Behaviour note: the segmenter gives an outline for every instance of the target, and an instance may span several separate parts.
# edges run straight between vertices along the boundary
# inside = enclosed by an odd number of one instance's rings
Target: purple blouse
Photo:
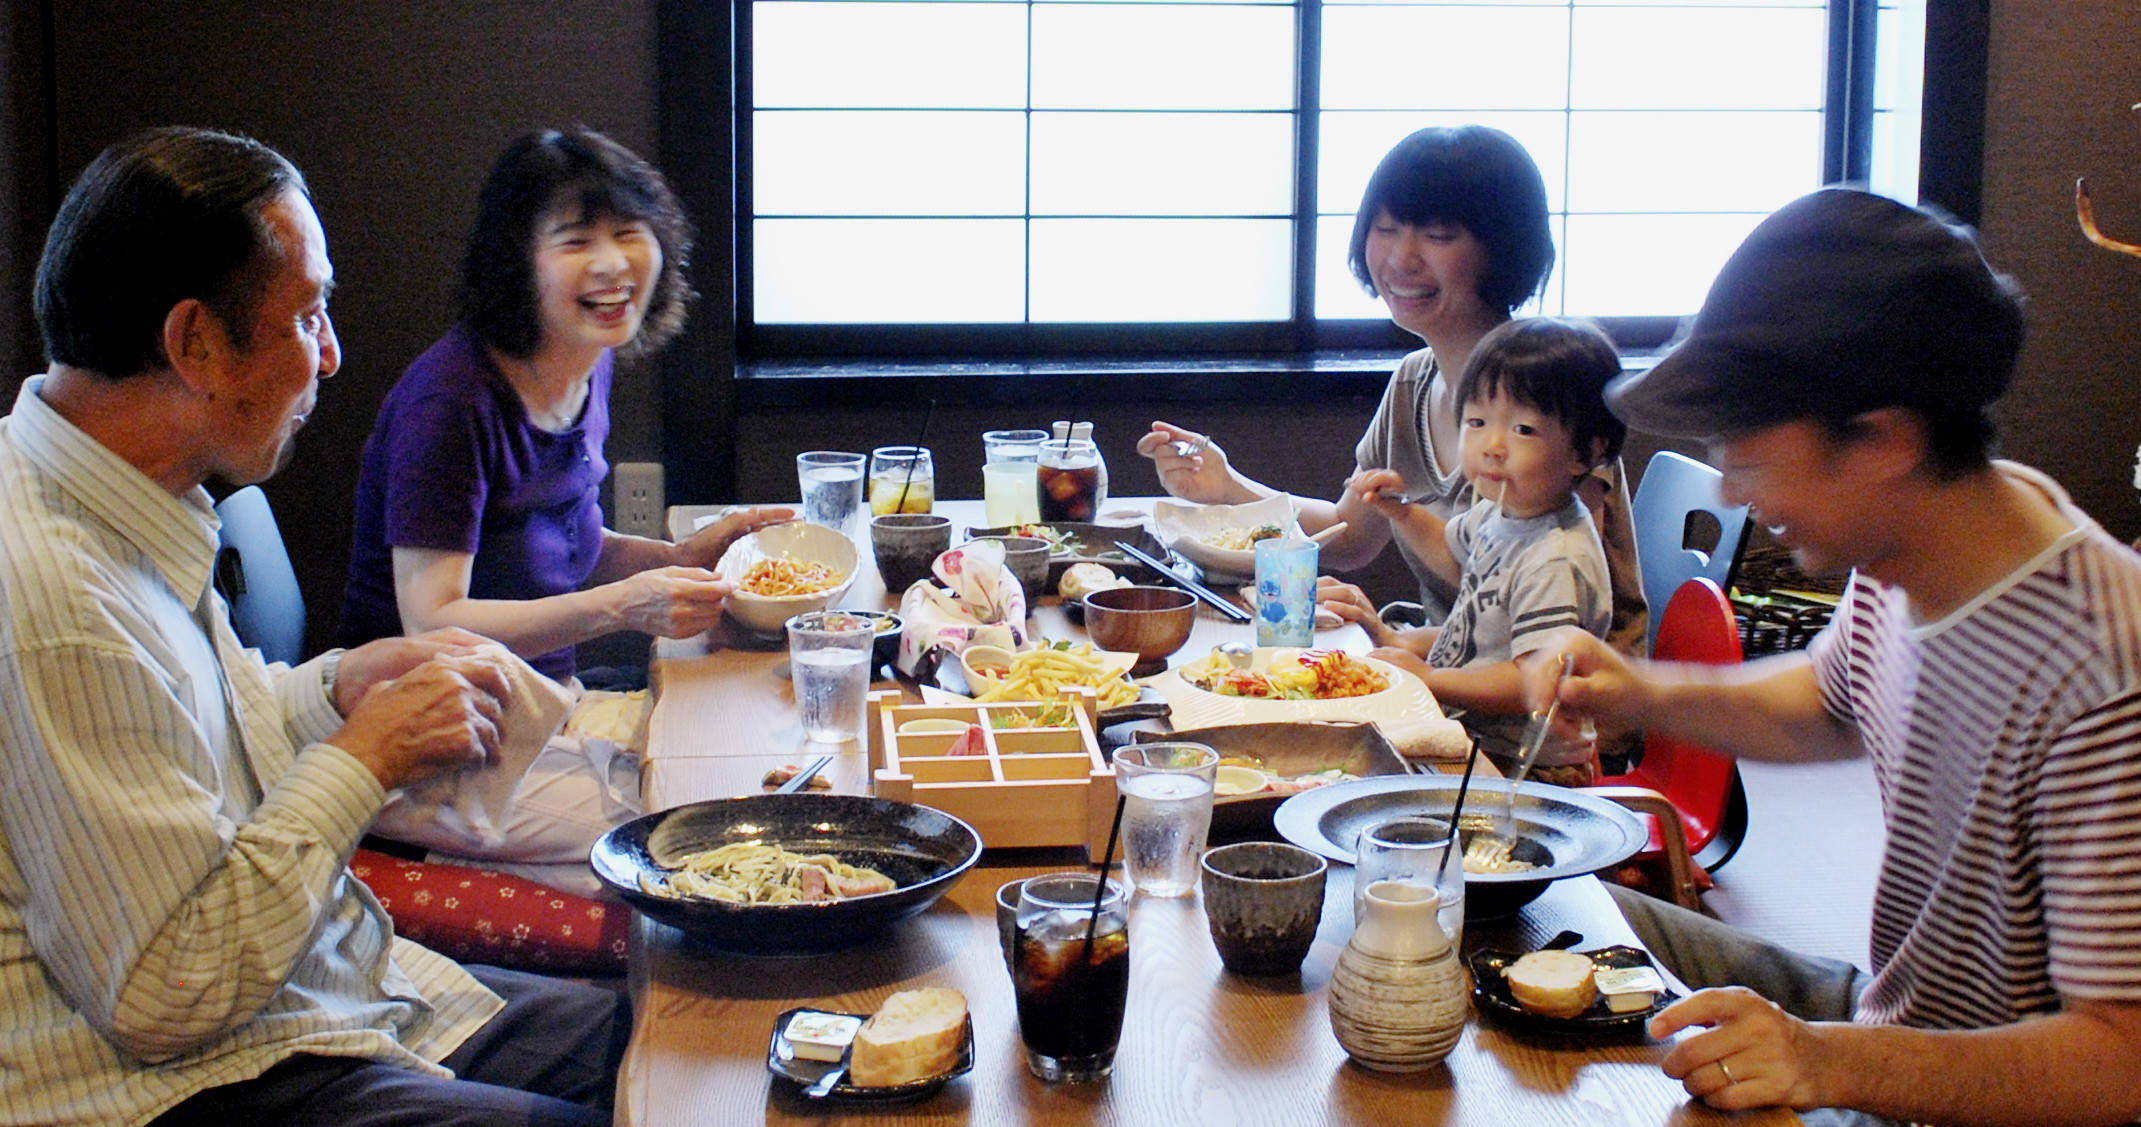
[[[597,364],[581,419],[561,434],[532,426],[517,394],[470,331],[460,325],[413,362],[385,399],[363,453],[351,565],[339,632],[345,647],[403,634],[394,586],[392,548],[403,547],[473,553],[470,598],[525,601],[581,588],[599,560],[604,530],[598,490],[609,469],[604,455],[614,363],[607,352]],[[570,646],[527,659],[544,674],[562,680],[575,671],[574,650]]]

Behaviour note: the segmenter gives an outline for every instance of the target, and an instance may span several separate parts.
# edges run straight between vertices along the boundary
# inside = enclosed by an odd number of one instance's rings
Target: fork
[[[1211,436],[1208,432],[1193,442],[1182,440],[1176,440],[1170,444],[1171,451],[1176,457],[1187,458],[1194,457],[1202,454],[1210,444]]]

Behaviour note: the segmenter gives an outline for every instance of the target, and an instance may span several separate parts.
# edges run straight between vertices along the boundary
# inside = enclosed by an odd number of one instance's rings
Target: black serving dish
[[[975,1044],[971,1014],[966,1021],[959,1060],[950,1072],[907,1084],[884,1087],[856,1087],[841,1079],[823,1097],[813,1097],[799,1090],[799,1096],[827,1101],[866,1104],[897,1104],[920,1100],[938,1092],[953,1078],[971,1071],[975,1062]],[[802,1012],[840,1012],[801,1007],[783,1012],[776,1020],[767,1058],[767,1070],[806,1089],[834,1068],[845,1066],[846,1058],[838,1063],[797,1058],[785,1035],[790,1019]],[[868,1015],[846,1015],[866,1019]]]
[[[1660,993],[1653,1005],[1641,1011],[1612,1013],[1602,995],[1589,1012],[1567,1019],[1543,1016],[1523,1009],[1515,1000],[1502,972],[1522,954],[1483,949],[1473,952],[1467,960],[1472,971],[1475,1003],[1480,1012],[1498,1023],[1533,1032],[1574,1036],[1640,1031],[1650,1018],[1680,998],[1669,988]],[[1587,955],[1598,969],[1656,967],[1647,953],[1633,946],[1611,946],[1579,954]]]
[[[1518,841],[1512,856],[1539,867],[1516,873],[1466,873],[1466,918],[1483,919],[1507,915],[1539,896],[1554,879],[1591,873],[1623,861],[1648,843],[1647,826],[1634,814],[1612,801],[1567,788],[1527,781],[1517,792],[1513,813]],[[1352,865],[1360,832],[1391,818],[1418,816],[1448,819],[1463,777],[1454,775],[1408,775],[1371,778],[1314,788],[1286,800],[1273,817],[1276,830],[1288,841],[1332,859]],[[1498,834],[1511,785],[1507,780],[1474,777],[1459,821],[1460,848],[1476,833]]]
[[[1223,757],[1253,757],[1272,773],[1292,777],[1336,767],[1361,778],[1407,774],[1410,770],[1404,758],[1372,722],[1291,721],[1232,725],[1169,732],[1135,731],[1132,742],[1187,741],[1212,747]],[[1293,793],[1266,792],[1215,797],[1210,836],[1214,844],[1277,838],[1273,819],[1278,809]]]
[[[974,829],[961,819],[926,806],[865,797],[799,793],[759,795],[694,803],[638,818],[609,831],[595,845],[589,859],[596,875],[638,910],[701,941],[748,954],[777,955],[813,954],[852,946],[897,921],[927,909],[961,879],[977,860],[983,843]],[[900,886],[881,894],[810,903],[737,905],[700,897],[674,898],[643,892],[638,876],[671,868],[669,860],[732,843],[771,844],[802,853],[829,853],[848,863],[876,868]]]
[[[1163,559],[1167,551],[1146,527],[1139,526],[1113,526],[1074,522],[1035,522],[1040,526],[1069,538],[1062,548],[1051,552],[1046,593],[1056,594],[1062,574],[1076,563],[1097,563],[1107,567],[1116,574],[1139,583],[1156,583],[1159,578],[1150,568],[1134,560],[1113,545],[1121,539]],[[972,528],[967,530],[968,539],[992,536],[1018,535],[1017,529],[1023,525],[994,528]]]

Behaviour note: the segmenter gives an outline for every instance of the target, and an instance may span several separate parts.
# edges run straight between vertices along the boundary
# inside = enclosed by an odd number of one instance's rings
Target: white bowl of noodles
[[[1201,567],[1207,576],[1250,577],[1255,571],[1253,540],[1262,530],[1275,529],[1281,536],[1296,518],[1290,497],[1281,495],[1242,505],[1191,505],[1168,501],[1154,503],[1154,526],[1157,537],[1171,550]]]
[[[779,635],[790,616],[829,608],[845,595],[854,579],[860,555],[853,540],[835,530],[801,521],[767,527],[735,541],[716,567],[720,575],[738,585],[727,601],[725,614],[750,630],[763,635]]]

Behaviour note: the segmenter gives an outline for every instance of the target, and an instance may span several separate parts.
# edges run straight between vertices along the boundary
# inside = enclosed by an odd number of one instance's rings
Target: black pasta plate
[[[590,861],[597,876],[639,911],[704,942],[743,953],[765,955],[812,955],[855,945],[900,920],[925,910],[954,886],[976,862],[983,844],[977,832],[963,820],[930,807],[868,797],[798,793],[757,795],[688,804],[635,819],[611,830],[593,846]],[[899,885],[888,893],[809,903],[737,905],[702,897],[676,898],[645,893],[639,883],[640,874],[671,870],[676,857],[733,843],[774,844],[799,853],[829,853],[848,863],[876,868]]]

